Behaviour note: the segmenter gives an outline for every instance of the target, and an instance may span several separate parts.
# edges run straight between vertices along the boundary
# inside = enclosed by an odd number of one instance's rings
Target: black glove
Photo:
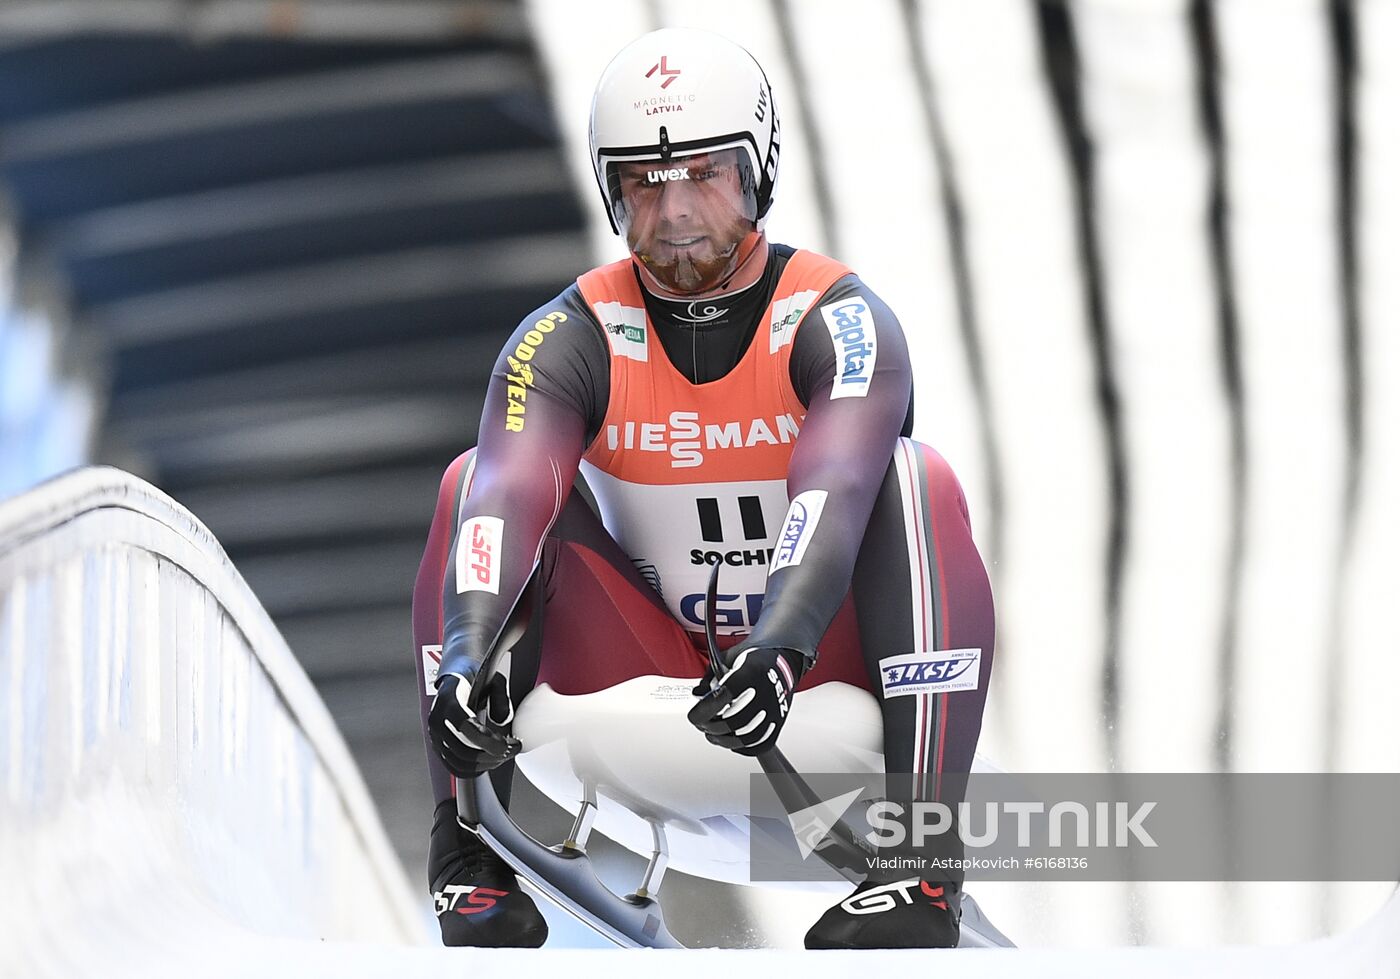
[[[446,675],[438,682],[437,691],[428,719],[428,732],[432,746],[452,774],[462,778],[471,778],[494,769],[514,757],[521,749],[521,742],[508,734],[513,715],[505,674],[497,673],[488,682],[485,710],[479,713],[473,711],[466,705],[471,688],[455,674]]]
[[[751,647],[742,650],[724,675],[713,686],[709,672],[692,693],[702,698],[688,713],[688,718],[712,743],[746,756],[754,756],[774,745],[789,712],[792,694],[805,669],[804,657],[799,651],[772,647]]]

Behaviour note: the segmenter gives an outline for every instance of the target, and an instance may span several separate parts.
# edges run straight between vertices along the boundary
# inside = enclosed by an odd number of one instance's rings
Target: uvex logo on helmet
[[[662,55],[657,63],[646,73],[645,77],[650,78],[659,71],[660,75],[664,79],[659,86],[663,89],[667,89],[682,73],[680,68],[670,69],[667,65],[667,56]]]
[[[647,171],[646,180],[647,184],[654,184],[682,180],[691,180],[690,167],[674,168]]]

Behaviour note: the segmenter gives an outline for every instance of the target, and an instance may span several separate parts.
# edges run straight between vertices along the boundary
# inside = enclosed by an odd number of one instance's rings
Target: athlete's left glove
[[[512,759],[520,750],[521,742],[508,734],[513,712],[504,674],[495,674],[489,682],[484,709],[475,712],[467,706],[471,687],[454,673],[440,679],[428,720],[428,732],[433,748],[451,773],[462,778],[471,778],[489,771]]]
[[[709,673],[692,692],[702,699],[688,712],[688,718],[712,743],[751,757],[774,746],[790,710],[792,694],[805,669],[804,656],[796,650],[771,647],[751,647],[741,650],[730,667],[712,688]]]

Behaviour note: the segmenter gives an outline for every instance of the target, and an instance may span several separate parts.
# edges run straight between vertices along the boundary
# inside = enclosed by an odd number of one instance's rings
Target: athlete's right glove
[[[471,778],[489,771],[512,759],[520,750],[521,742],[508,734],[513,712],[505,675],[497,673],[488,682],[485,710],[477,712],[467,706],[471,687],[455,674],[446,675],[438,682],[437,693],[429,713],[428,730],[432,746],[450,772],[460,778]]]

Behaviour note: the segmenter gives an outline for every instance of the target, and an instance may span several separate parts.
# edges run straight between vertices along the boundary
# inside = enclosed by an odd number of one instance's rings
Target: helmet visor
[[[665,287],[681,293],[705,291],[726,276],[738,261],[738,245],[756,228],[758,182],[750,154],[743,147],[725,147],[664,159],[608,160],[605,170],[609,204],[630,249]]]

